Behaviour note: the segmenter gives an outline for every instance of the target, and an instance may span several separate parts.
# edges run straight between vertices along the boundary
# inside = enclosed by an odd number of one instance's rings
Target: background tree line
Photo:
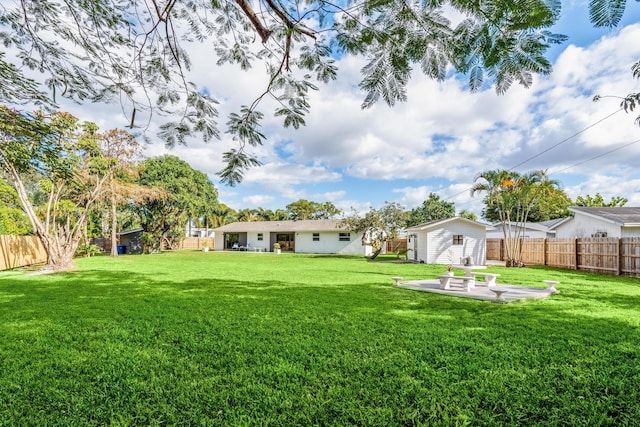
[[[43,243],[52,267],[66,268],[79,248],[87,247],[90,237],[110,236],[112,240],[112,255],[116,256],[116,235],[119,230],[135,227],[143,228],[144,251],[157,251],[164,247],[172,248],[184,238],[187,224],[214,228],[235,221],[311,220],[343,217],[343,225],[363,234],[363,241],[372,244],[377,251],[385,240],[396,235],[399,229],[455,216],[455,205],[433,193],[418,207],[407,211],[398,203],[386,203],[384,207],[361,214],[355,211],[346,216],[332,202],[318,202],[301,199],[274,211],[262,208],[234,210],[219,202],[217,189],[204,173],[195,170],[185,161],[170,155],[144,159],[142,146],[128,133],[122,130],[99,131],[95,124],[81,121],[67,113],[25,113],[3,106],[0,110],[0,162],[2,169],[0,180],[0,232],[11,234],[35,234]],[[479,173],[471,193],[485,193],[482,217],[489,222],[523,224],[568,216],[568,206],[622,206],[628,200],[615,196],[607,203],[600,194],[580,196],[574,202],[559,187],[559,182],[549,179],[545,171],[534,171],[522,174],[504,169]],[[475,221],[475,214],[463,210],[458,215]],[[508,238],[518,239],[517,234]]]

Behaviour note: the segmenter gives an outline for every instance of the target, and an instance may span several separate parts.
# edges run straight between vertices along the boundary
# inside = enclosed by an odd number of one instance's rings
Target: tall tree
[[[159,251],[163,246],[172,248],[185,237],[185,226],[189,214],[193,215],[205,211],[211,206],[217,206],[217,191],[205,173],[193,169],[188,163],[171,154],[148,159],[142,163],[143,167],[138,179],[139,184],[153,188],[160,188],[164,190],[162,197],[144,197],[143,201],[133,207],[140,219],[146,252]]]
[[[97,135],[97,142],[104,157],[109,166],[103,199],[107,201],[110,207],[110,213],[111,257],[117,257],[117,234],[118,228],[117,217],[117,208],[119,204],[130,202],[134,203],[159,196],[159,192],[155,189],[139,185],[133,182],[137,177],[139,170],[137,166],[142,157],[143,148],[130,133],[119,129],[114,129]]]
[[[522,174],[513,171],[501,170],[491,170],[480,173],[476,176],[474,185],[471,191],[472,196],[478,193],[486,193],[484,200],[487,209],[496,210],[504,232],[506,259],[507,266],[517,266],[521,265],[522,252],[521,237],[529,219],[529,215],[534,206],[538,204],[540,200],[549,196],[560,183],[556,181],[549,179],[545,171],[534,171]]]
[[[159,0],[102,1],[68,0],[57,3],[38,0],[24,0],[0,7],[0,38],[5,45],[18,50],[18,56],[7,60],[0,56],[0,87],[8,87],[9,91],[0,91],[4,102],[12,102],[20,91],[33,100],[46,101],[48,94],[39,91],[34,82],[24,77],[23,68],[40,71],[53,99],[60,96],[82,101],[123,102],[132,127],[137,125],[136,112],[151,110],[166,117],[158,135],[169,145],[185,143],[189,135],[200,132],[206,141],[218,137],[216,99],[210,95],[216,89],[199,87],[190,81],[191,63],[187,52],[190,41],[207,41],[218,65],[230,63],[247,70],[256,62],[265,63],[267,86],[256,89],[256,95],[245,101],[227,120],[227,128],[239,145],[223,154],[228,165],[220,173],[223,180],[231,184],[238,183],[245,169],[260,162],[247,150],[266,141],[260,130],[262,99],[277,99],[273,114],[282,118],[284,126],[298,127],[305,124],[305,116],[311,107],[309,93],[337,76],[334,57],[345,54],[362,55],[367,60],[359,87],[365,92],[363,108],[382,100],[390,106],[407,98],[406,87],[414,66],[433,79],[443,80],[451,68],[468,76],[470,90],[478,90],[491,79],[498,93],[504,93],[513,82],[529,87],[534,73],[548,74],[552,66],[544,56],[550,45],[563,42],[566,37],[549,32],[560,15],[560,0],[497,0],[475,1],[445,0],[410,2],[397,0],[333,3],[322,0],[299,1],[195,0],[191,1]],[[257,37],[263,43],[258,50],[253,45]]]
[[[592,197],[591,195],[582,196],[578,196],[574,201],[575,206],[592,207],[621,207],[625,205],[629,201],[625,198],[620,196],[613,196],[609,202],[605,202],[604,198],[600,193],[596,193],[596,195]]]
[[[441,200],[440,196],[434,193],[430,193],[427,200],[423,201],[422,205],[411,210],[408,215],[406,226],[409,227],[432,221],[450,218],[455,216],[455,208],[454,203]]]
[[[325,219],[329,219],[338,215],[343,212],[330,202],[326,202],[322,203],[313,201],[309,201],[304,198],[286,205],[286,209],[291,220],[304,220]]]
[[[393,202],[386,202],[382,208],[378,209],[371,208],[367,213],[362,216],[355,210],[341,221],[340,227],[351,232],[361,233],[361,241],[363,245],[368,245],[372,247],[372,252],[369,257],[372,261],[380,254],[386,241],[397,238],[399,232],[406,222],[406,214],[402,206]]]
[[[89,210],[94,202],[98,199],[113,164],[105,161],[95,138],[97,127],[91,123],[78,124],[78,119],[66,113],[55,113],[47,116],[41,113],[25,114],[0,106],[0,162],[11,180],[36,235],[41,241],[48,257],[47,266],[57,269],[66,269],[72,265],[73,257],[81,239]],[[36,209],[26,188],[24,178],[28,175],[37,175],[41,178],[38,184],[39,190],[47,196],[43,209]]]

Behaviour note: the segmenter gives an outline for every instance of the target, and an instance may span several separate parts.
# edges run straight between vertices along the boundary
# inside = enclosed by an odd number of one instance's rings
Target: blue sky
[[[633,125],[637,114],[616,113],[620,100],[607,98],[596,103],[592,102],[593,95],[623,95],[640,90],[640,82],[632,78],[630,68],[640,57],[640,3],[630,0],[621,25],[614,29],[594,29],[588,20],[587,1],[564,1],[562,17],[553,31],[569,35],[569,40],[548,52],[555,68],[550,76],[536,76],[531,89],[513,86],[506,95],[497,96],[492,87],[475,94],[468,93],[463,79],[452,77],[439,84],[415,72],[408,88],[409,101],[391,108],[381,103],[367,110],[359,108],[365,95],[357,89],[363,63],[362,58],[344,57],[339,60],[339,78],[311,95],[311,112],[306,118],[307,126],[298,130],[283,129],[280,120],[265,115],[264,130],[268,142],[254,151],[264,165],[248,172],[243,183],[235,187],[227,187],[218,183],[216,174],[222,167],[221,153],[234,144],[224,133],[221,141],[206,144],[199,141],[168,151],[159,142],[146,149],[149,156],[170,152],[189,162],[193,167],[207,173],[219,189],[220,201],[235,209],[260,207],[277,210],[300,198],[322,202],[329,201],[345,211],[355,208],[361,212],[389,201],[399,202],[408,209],[420,205],[432,191],[455,204],[457,210],[466,209],[481,214],[481,197],[470,198],[468,191],[476,174],[483,170],[514,167],[519,172],[546,168],[571,197],[599,192],[606,198],[619,195],[628,198],[630,207],[640,205],[640,127]],[[221,100],[219,123],[224,124],[224,116],[242,104],[251,102],[266,78],[260,64],[245,74],[232,67],[212,65],[211,46],[197,45],[192,48],[193,80]],[[104,129],[127,125],[127,120],[117,106],[68,106],[68,110],[82,118],[95,121]]]

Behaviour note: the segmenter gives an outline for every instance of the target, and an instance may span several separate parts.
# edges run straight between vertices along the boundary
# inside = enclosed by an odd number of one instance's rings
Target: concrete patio
[[[534,288],[505,284],[498,284],[492,287],[487,287],[483,282],[479,282],[467,292],[461,283],[452,283],[449,289],[441,289],[441,282],[437,279],[417,280],[403,281],[398,278],[393,278],[397,286],[402,288],[419,291],[436,293],[446,295],[505,303],[523,299],[534,299],[545,298],[555,293],[560,293],[552,288]],[[497,300],[497,296],[500,296],[501,300]]]

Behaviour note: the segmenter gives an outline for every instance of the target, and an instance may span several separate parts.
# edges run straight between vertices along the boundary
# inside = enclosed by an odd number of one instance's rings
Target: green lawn
[[[301,426],[518,425],[613,426],[638,425],[640,418],[640,280],[538,268],[512,269],[490,267],[501,274],[499,282],[543,287],[542,279],[558,279],[560,294],[541,300],[530,300],[505,305],[394,288],[391,276],[409,279],[432,278],[444,271],[442,266],[372,262],[356,257],[224,253],[180,252],[145,256],[99,257],[78,260],[79,270],[65,274],[36,276],[16,271],[0,273],[0,426],[33,425],[140,425]]]

